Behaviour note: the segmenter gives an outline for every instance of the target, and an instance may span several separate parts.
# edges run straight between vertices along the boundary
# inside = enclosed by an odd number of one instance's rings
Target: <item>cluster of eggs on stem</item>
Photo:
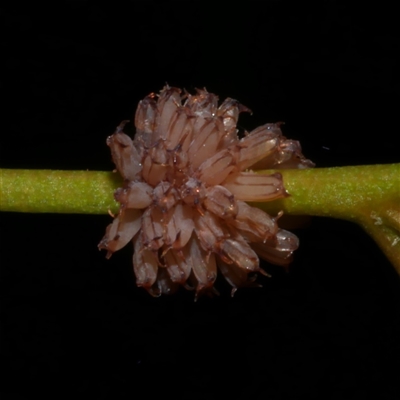
[[[157,95],[151,94],[139,103],[135,118],[136,133],[133,139],[123,132],[125,120],[107,140],[116,168],[124,180],[124,185],[115,192],[115,198],[120,204],[119,212],[107,229],[104,237],[99,244],[99,248],[107,250],[107,257],[132,241],[134,246],[133,263],[137,285],[143,287],[155,296],[165,293],[173,293],[180,286],[194,289],[197,295],[213,291],[218,269],[233,288],[233,294],[239,286],[254,285],[256,273],[264,273],[259,264],[259,257],[277,265],[288,265],[293,252],[299,245],[295,235],[278,227],[277,216],[273,217],[255,207],[249,206],[248,201],[267,201],[287,196],[281,174],[257,174],[254,169],[306,168],[314,165],[302,156],[299,142],[283,137],[279,124],[265,124],[239,138],[236,126],[240,111],[250,111],[235,100],[228,98],[218,107],[218,97],[204,90],[198,90],[196,95],[184,94],[177,88],[166,87]]]

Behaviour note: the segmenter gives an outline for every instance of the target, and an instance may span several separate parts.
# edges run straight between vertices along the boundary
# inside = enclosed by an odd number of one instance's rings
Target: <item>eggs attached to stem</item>
[[[374,165],[296,170],[280,170],[289,196],[278,200],[252,204],[273,214],[283,210],[285,215],[299,215],[322,216],[343,219],[358,223],[371,235],[385,253],[400,276],[400,164],[390,164],[386,165]],[[121,184],[121,179],[116,173],[96,171],[21,170],[17,169],[0,169],[0,211],[11,212],[48,213],[104,214],[110,211],[114,213],[118,211],[118,204],[113,197],[113,193]],[[273,171],[259,171],[259,173],[269,173]]]

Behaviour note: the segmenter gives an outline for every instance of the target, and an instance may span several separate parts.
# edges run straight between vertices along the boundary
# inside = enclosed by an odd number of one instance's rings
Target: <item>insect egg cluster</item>
[[[218,96],[201,89],[194,96],[172,87],[165,87],[159,94],[151,94],[139,102],[135,118],[136,133],[133,139],[123,132],[126,121],[122,122],[107,140],[115,164],[124,181],[123,186],[115,191],[115,198],[120,204],[120,209],[98,247],[107,250],[107,257],[132,241],[134,246],[133,263],[137,285],[143,287],[153,296],[172,293],[180,286],[196,290],[196,296],[213,291],[218,270],[232,286],[232,295],[240,286],[253,285],[257,273],[264,273],[259,264],[259,257],[277,265],[288,265],[293,252],[299,245],[295,235],[278,227],[277,219],[246,202],[273,200],[287,196],[281,174],[258,174],[250,169],[308,168],[314,164],[303,157],[299,143],[283,136],[279,124],[268,124],[261,126],[239,138],[236,126],[240,111],[250,111],[235,100],[228,98],[218,106]]]

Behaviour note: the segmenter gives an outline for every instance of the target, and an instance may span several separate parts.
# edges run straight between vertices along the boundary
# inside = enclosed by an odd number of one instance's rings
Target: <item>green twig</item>
[[[272,214],[283,210],[286,215],[301,215],[324,216],[344,219],[359,223],[375,240],[400,274],[400,164],[382,165],[295,170],[281,170],[285,186],[290,196],[281,200],[256,204]],[[108,172],[86,171],[20,170],[2,169],[0,173],[0,211],[40,213],[65,213],[104,214],[110,210],[115,213],[118,209],[118,205],[113,198],[113,191],[122,184],[119,175]],[[271,171],[258,171],[262,173],[271,173]]]
[[[301,215],[324,216],[348,220],[358,223],[373,237],[400,275],[400,164],[390,164],[388,165],[379,165],[296,170],[285,170],[281,171],[286,189],[291,196],[287,198],[268,203],[259,203],[259,207],[270,212],[277,212],[282,209],[286,215]]]
[[[89,214],[105,214],[108,210],[117,211],[119,207],[113,198],[113,191],[122,183],[119,175],[111,172],[89,171],[32,170],[2,169],[0,173],[0,211],[36,213],[66,213]]]

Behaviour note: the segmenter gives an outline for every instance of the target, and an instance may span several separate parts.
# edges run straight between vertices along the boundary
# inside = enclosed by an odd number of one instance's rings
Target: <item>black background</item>
[[[5,399],[26,399],[36,395],[64,398],[79,395],[99,399],[152,398],[203,399],[232,398],[273,399],[322,398],[326,399],[399,398],[400,282],[394,270],[372,240],[358,226],[342,221],[314,218],[308,228],[296,232],[302,242],[288,275],[275,266],[264,266],[274,277],[261,279],[262,289],[240,289],[232,300],[226,283],[218,281],[221,297],[193,302],[193,293],[183,291],[171,297],[154,299],[135,285],[131,265],[132,249],[127,247],[107,261],[96,247],[110,221],[110,216],[60,215],[32,215],[1,213],[2,393]],[[99,2],[71,1],[18,3],[1,7],[1,68],[2,126],[0,146],[2,168],[28,168],[110,170],[114,168],[105,139],[120,121],[132,117],[138,101],[149,93],[159,91],[165,83],[192,91],[203,86],[221,98],[234,97],[253,110],[253,115],[241,115],[239,128],[249,130],[265,122],[285,121],[284,135],[302,142],[304,154],[320,167],[399,162],[397,139],[399,47],[394,10],[372,3],[361,8],[337,1],[303,2],[276,1],[231,3],[227,2]]]

